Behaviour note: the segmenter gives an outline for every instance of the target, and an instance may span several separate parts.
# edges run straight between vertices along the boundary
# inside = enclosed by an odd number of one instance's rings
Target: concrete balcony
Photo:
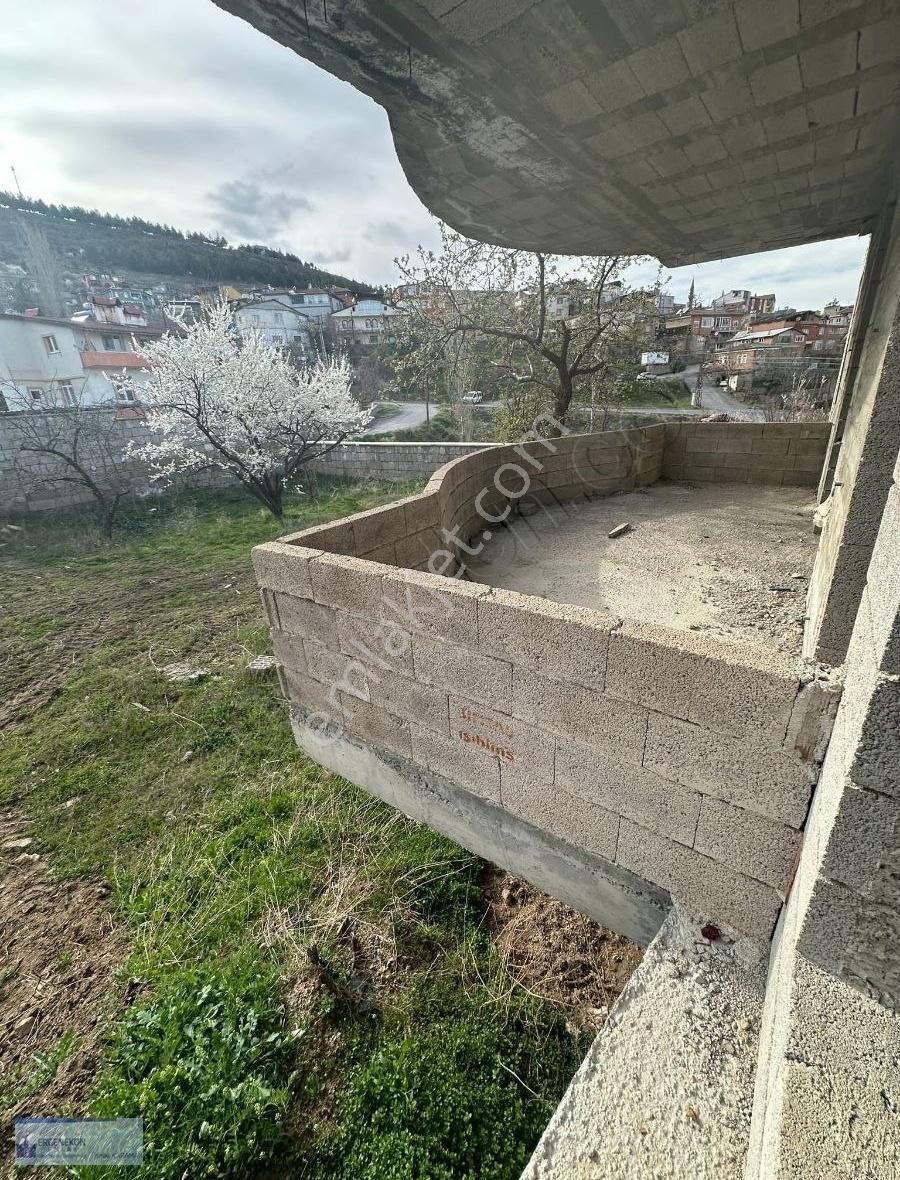
[[[713,922],[747,947],[766,945],[786,893],[817,769],[820,728],[826,725],[830,694],[792,651],[776,652],[770,642],[670,627],[666,601],[652,618],[631,615],[623,592],[614,614],[478,583],[490,545],[523,524],[523,505],[551,514],[573,504],[612,505],[609,495],[639,488],[685,488],[681,480],[753,506],[756,491],[796,504],[799,488],[813,488],[824,457],[828,424],[741,425],[684,423],[494,447],[455,460],[435,474],[422,495],[259,547],[253,552],[300,746],[361,786],[396,802],[475,851],[531,879],[615,929],[646,944],[674,896],[701,924]]]

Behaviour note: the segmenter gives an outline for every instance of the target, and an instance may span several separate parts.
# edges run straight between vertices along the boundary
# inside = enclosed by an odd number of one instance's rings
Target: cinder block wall
[[[485,449],[486,443],[427,442],[423,443],[347,442],[339,445],[311,465],[311,469],[320,473],[351,478],[374,478],[401,481],[430,476],[439,468],[455,459]]]
[[[732,482],[816,487],[826,454],[831,424],[824,422],[754,424],[690,422],[667,425],[663,474],[668,478],[701,482]]]
[[[486,528],[474,505],[496,518],[525,495],[563,499],[652,482],[665,467],[665,426],[497,448],[457,460],[435,475],[422,495],[255,548],[254,561],[280,662],[284,694],[307,718],[447,780],[571,844],[619,865],[670,892],[698,916],[752,938],[769,937],[789,882],[816,773],[817,738],[825,697],[816,684],[803,684],[796,666],[760,649],[722,643],[448,577],[463,565],[475,531]]]

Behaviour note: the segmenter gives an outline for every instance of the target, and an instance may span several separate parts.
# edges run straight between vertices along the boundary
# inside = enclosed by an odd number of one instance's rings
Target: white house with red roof
[[[131,328],[118,324],[68,320],[29,314],[1,313],[0,318],[0,409],[14,410],[108,403],[114,401],[123,404],[133,401],[133,396],[122,387],[121,377],[126,373],[141,382],[149,379],[149,373],[142,373],[146,362],[140,351],[141,340],[158,338],[160,331],[139,327]]]

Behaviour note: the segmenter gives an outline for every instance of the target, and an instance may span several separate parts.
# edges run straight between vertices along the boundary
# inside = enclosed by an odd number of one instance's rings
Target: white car
[[[483,395],[481,391],[470,391],[461,397],[461,402],[471,404],[479,404],[483,399]]]

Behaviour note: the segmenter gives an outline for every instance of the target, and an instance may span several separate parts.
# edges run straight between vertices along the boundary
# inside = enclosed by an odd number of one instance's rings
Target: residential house
[[[161,334],[155,330],[31,315],[1,313],[0,318],[0,389],[4,408],[11,410],[57,405],[85,405],[134,400],[121,381],[124,372],[141,384],[151,376],[145,370],[146,363],[139,350],[141,340],[156,338]]]
[[[324,337],[328,327],[327,316],[344,308],[343,299],[327,290],[310,288],[300,290],[289,290],[258,293],[242,297],[235,307],[234,320],[239,331],[256,329],[268,343],[284,346],[298,347],[304,352],[324,349]]]
[[[772,311],[775,306],[775,294],[757,295],[746,289],[733,289],[712,300],[711,306],[718,311],[730,312],[734,314],[744,313],[745,315],[764,314]]]
[[[769,314],[775,309],[776,298],[774,293],[759,295],[755,294],[750,297],[748,309],[751,315],[760,314]]]
[[[340,346],[364,345],[369,346],[392,341],[396,339],[395,327],[393,318],[404,313],[381,299],[364,298],[359,300],[352,306],[333,313],[330,318],[336,344]]]
[[[719,343],[745,328],[748,320],[747,313],[742,308],[734,309],[717,308],[713,306],[690,309],[691,334],[702,342]]]
[[[93,322],[119,324],[131,327],[146,327],[148,323],[148,310],[145,304],[140,302],[125,302],[117,296],[93,294],[83,303],[81,310],[72,316],[73,320],[79,322]]]
[[[763,328],[773,329],[790,327],[803,332],[813,352],[835,355],[842,352],[846,336],[849,329],[849,318],[839,313],[830,319],[825,313],[820,313],[811,310],[787,311],[753,319],[753,329]]]
[[[749,389],[752,385],[755,375],[762,364],[795,364],[802,356],[811,343],[806,334],[801,328],[790,325],[757,327],[738,332],[729,340],[719,345],[711,365],[712,369],[719,372],[727,379],[729,387],[733,390]]]

